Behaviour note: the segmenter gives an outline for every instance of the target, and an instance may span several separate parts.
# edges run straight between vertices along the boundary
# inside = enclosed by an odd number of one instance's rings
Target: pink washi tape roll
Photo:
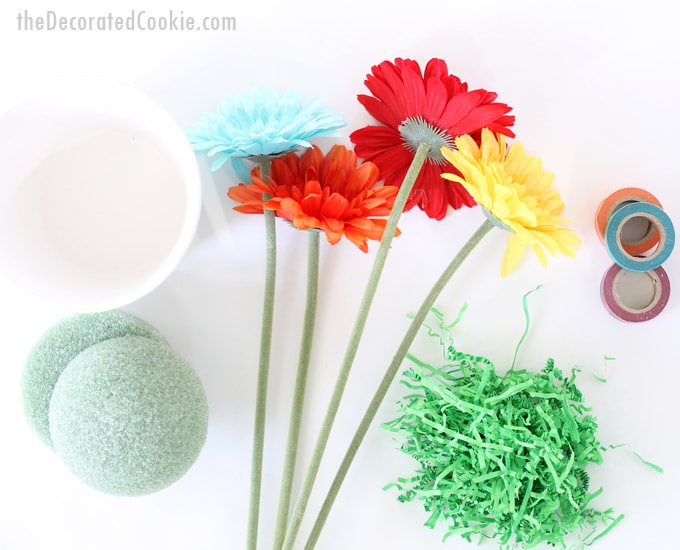
[[[603,277],[601,285],[601,296],[604,304],[612,315],[624,321],[631,322],[640,322],[649,320],[657,316],[667,305],[670,295],[670,283],[667,275],[663,267],[658,267],[651,271],[641,272],[633,272],[625,270],[614,263]],[[652,296],[648,303],[631,305],[624,302],[620,291],[625,277],[648,277],[652,290]]]

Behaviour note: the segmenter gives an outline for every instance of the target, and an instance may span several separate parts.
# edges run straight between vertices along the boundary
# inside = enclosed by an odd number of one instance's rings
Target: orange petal
[[[303,215],[302,209],[299,203],[292,199],[289,198],[285,198],[280,201],[276,211],[279,216],[287,220],[292,221],[297,218]]]
[[[333,193],[322,203],[320,210],[322,216],[326,218],[332,218],[341,219],[345,217],[345,212],[349,205],[348,200],[338,193]]]
[[[305,181],[304,186],[304,195],[322,195],[322,187],[320,181],[315,179]]]
[[[332,245],[337,244],[343,235],[344,229],[344,223],[338,220],[325,220],[320,228],[324,230],[328,242]]]
[[[294,227],[301,230],[316,229],[322,229],[322,222],[317,218],[313,216],[308,215],[303,212],[292,220]]]
[[[381,240],[386,224],[386,220],[373,220],[365,218],[357,218],[346,222],[346,225],[354,231],[361,232],[366,237],[372,240]]]
[[[350,227],[345,228],[345,236],[363,252],[366,253],[368,252],[367,238],[361,231],[357,231]]]
[[[304,154],[300,157],[298,173],[302,176],[311,168],[318,174],[321,170],[320,169],[324,158],[323,154],[318,146],[314,145],[312,147],[307,149]]]
[[[228,188],[227,193],[228,197],[237,202],[244,203],[244,204],[249,202],[258,201],[262,202],[262,191],[258,190],[256,186],[252,184],[241,184]]]
[[[322,205],[322,199],[321,195],[317,194],[308,194],[299,203],[302,211],[309,215],[313,215],[317,217],[321,217]]]
[[[263,205],[248,204],[244,205],[235,206],[233,209],[236,211],[247,214],[262,214],[264,210],[262,206]]]
[[[364,162],[350,175],[345,187],[347,193],[353,195],[359,194],[362,190],[374,187],[378,180],[379,176],[379,171],[377,166],[371,162]]]

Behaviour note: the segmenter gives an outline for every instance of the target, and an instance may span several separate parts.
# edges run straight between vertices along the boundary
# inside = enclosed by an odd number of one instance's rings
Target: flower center
[[[454,139],[443,130],[439,129],[419,116],[406,118],[400,125],[398,129],[404,141],[404,145],[414,153],[420,143],[425,143],[430,145],[431,149],[428,155],[428,159],[437,164],[444,164],[446,160],[441,153],[441,147],[455,148]]]

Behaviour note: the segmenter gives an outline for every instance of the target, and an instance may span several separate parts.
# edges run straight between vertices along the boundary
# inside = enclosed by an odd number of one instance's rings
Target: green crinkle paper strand
[[[577,368],[565,377],[550,358],[540,373],[512,369],[504,375],[497,373],[491,360],[462,353],[449,346],[447,352],[448,366],[436,368],[411,358],[417,365],[404,374],[402,384],[411,391],[400,403],[400,416],[382,426],[404,438],[400,449],[421,464],[414,476],[399,479],[388,486],[400,489],[399,501],[420,500],[430,515],[426,525],[432,529],[441,520],[449,524],[445,536],[458,535],[469,541],[475,536],[494,539],[503,547],[531,548],[543,543],[565,548],[572,535],[583,545],[588,545],[608,532],[624,516],[616,516],[611,509],[602,511],[591,508],[590,503],[603,489],[589,493],[588,464],[602,462],[602,446],[596,436],[597,424],[575,383]]]

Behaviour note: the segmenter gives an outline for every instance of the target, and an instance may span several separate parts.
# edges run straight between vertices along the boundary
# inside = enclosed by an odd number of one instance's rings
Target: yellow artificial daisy
[[[527,155],[522,144],[516,141],[507,148],[505,137],[483,129],[480,147],[469,134],[455,138],[456,149],[442,148],[442,154],[461,174],[443,173],[441,177],[461,184],[481,207],[494,223],[508,230],[510,234],[501,267],[501,276],[506,276],[516,268],[527,246],[533,250],[543,265],[547,264],[546,251],[555,257],[558,252],[571,257],[575,256],[575,248],[580,245],[580,241],[571,228],[565,226],[566,219],[561,216],[564,207],[559,191],[552,187],[554,175],[543,170],[541,159]]]

